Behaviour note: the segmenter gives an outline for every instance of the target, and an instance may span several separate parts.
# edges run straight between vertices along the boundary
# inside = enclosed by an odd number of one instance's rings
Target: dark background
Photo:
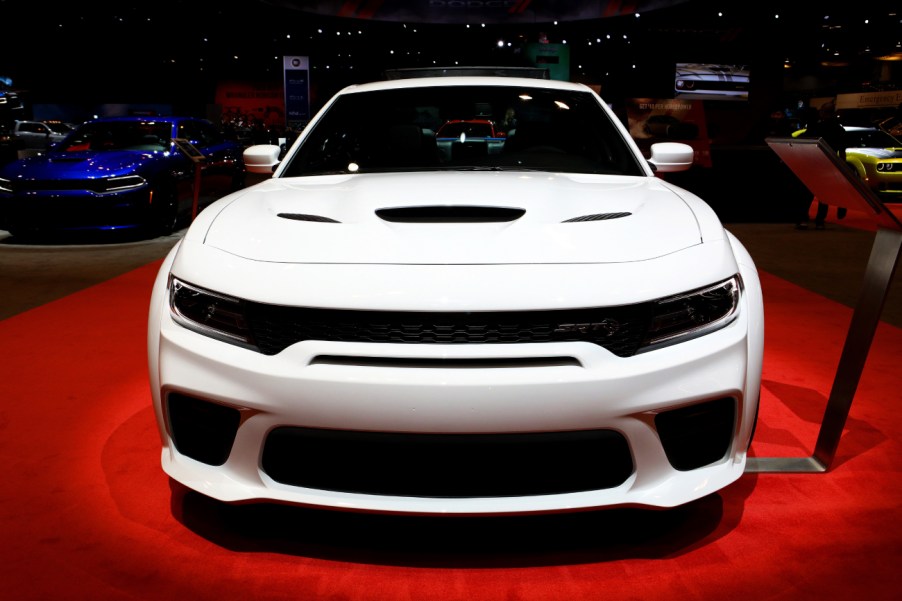
[[[43,104],[82,108],[85,116],[99,104],[161,104],[178,113],[213,118],[216,87],[230,81],[282,85],[282,56],[309,56],[312,111],[317,110],[334,92],[349,84],[384,78],[387,69],[463,65],[527,65],[526,46],[543,38],[570,48],[570,79],[593,85],[622,117],[627,98],[672,98],[674,65],[678,62],[705,62],[749,65],[750,77],[749,101],[704,101],[713,166],[667,177],[705,198],[725,221],[792,221],[810,194],[779,161],[763,140],[770,135],[786,135],[800,124],[792,119],[809,101],[838,94],[902,89],[902,60],[902,45],[902,17],[895,1],[844,2],[828,8],[824,2],[790,1],[635,0],[631,1],[543,0],[344,0],[333,2],[294,0],[245,0],[241,2],[170,0],[136,4],[106,1],[49,5],[31,0],[0,0],[0,77],[10,77],[30,107]],[[860,123],[886,117],[893,108],[846,117]]]
[[[25,0],[0,0],[0,76],[10,77],[31,103],[169,103],[179,112],[202,113],[220,80],[282,81],[282,55],[310,56],[313,108],[346,84],[382,78],[386,69],[404,67],[525,64],[524,46],[544,35],[551,43],[566,43],[571,49],[571,79],[599,86],[605,99],[614,105],[629,97],[671,97],[675,62],[748,63],[752,73],[749,105],[741,109],[757,122],[773,111],[812,97],[900,87],[900,63],[875,59],[902,51],[902,18],[891,1],[844,2],[829,8],[822,2],[796,1],[715,2],[710,0],[606,2],[573,1],[371,0],[320,2],[293,0],[226,2],[207,0],[161,0],[151,3],[99,2],[50,4]],[[614,16],[575,19],[600,14]]]

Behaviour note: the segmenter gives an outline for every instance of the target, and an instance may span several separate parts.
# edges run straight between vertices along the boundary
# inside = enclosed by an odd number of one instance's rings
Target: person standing
[[[826,144],[844,160],[846,144],[845,139],[845,130],[841,123],[833,101],[825,102],[819,109],[816,121],[806,125],[806,129],[800,131],[798,137],[823,139]],[[823,202],[817,201],[818,205],[815,217],[815,229],[824,229],[829,206]],[[804,214],[800,216],[797,226],[801,229],[807,228],[809,202],[805,207]],[[837,217],[841,219],[845,217],[846,209],[840,206],[837,211]]]

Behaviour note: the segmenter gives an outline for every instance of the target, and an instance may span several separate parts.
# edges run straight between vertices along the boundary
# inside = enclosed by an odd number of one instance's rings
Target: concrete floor
[[[184,230],[170,236],[148,239],[116,239],[112,238],[37,244],[20,242],[0,230],[0,319],[5,319],[163,258],[183,234]],[[726,227],[746,245],[759,268],[850,307],[856,304],[875,233],[829,222],[826,229],[801,231],[786,223],[727,223]],[[902,270],[897,270],[882,315],[883,321],[902,328]]]
[[[72,240],[43,244],[19,242],[4,231],[0,232],[0,319],[4,319],[105,281],[164,257],[184,233],[184,231],[168,236],[144,240],[136,239],[110,238],[106,240],[76,241]]]

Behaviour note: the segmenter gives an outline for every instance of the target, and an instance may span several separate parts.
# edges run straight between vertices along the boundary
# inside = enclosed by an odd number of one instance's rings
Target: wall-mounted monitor
[[[705,63],[676,63],[674,78],[674,97],[682,99],[723,100],[744,101],[748,100],[749,86],[749,70],[747,65],[735,64]]]

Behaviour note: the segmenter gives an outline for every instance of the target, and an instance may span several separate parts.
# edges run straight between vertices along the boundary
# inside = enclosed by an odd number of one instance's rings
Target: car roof
[[[352,85],[341,90],[338,94],[345,94],[385,90],[433,87],[474,86],[523,87],[584,92],[593,90],[584,84],[557,80],[517,77],[483,76],[451,76],[449,77],[423,77],[372,82]]]

